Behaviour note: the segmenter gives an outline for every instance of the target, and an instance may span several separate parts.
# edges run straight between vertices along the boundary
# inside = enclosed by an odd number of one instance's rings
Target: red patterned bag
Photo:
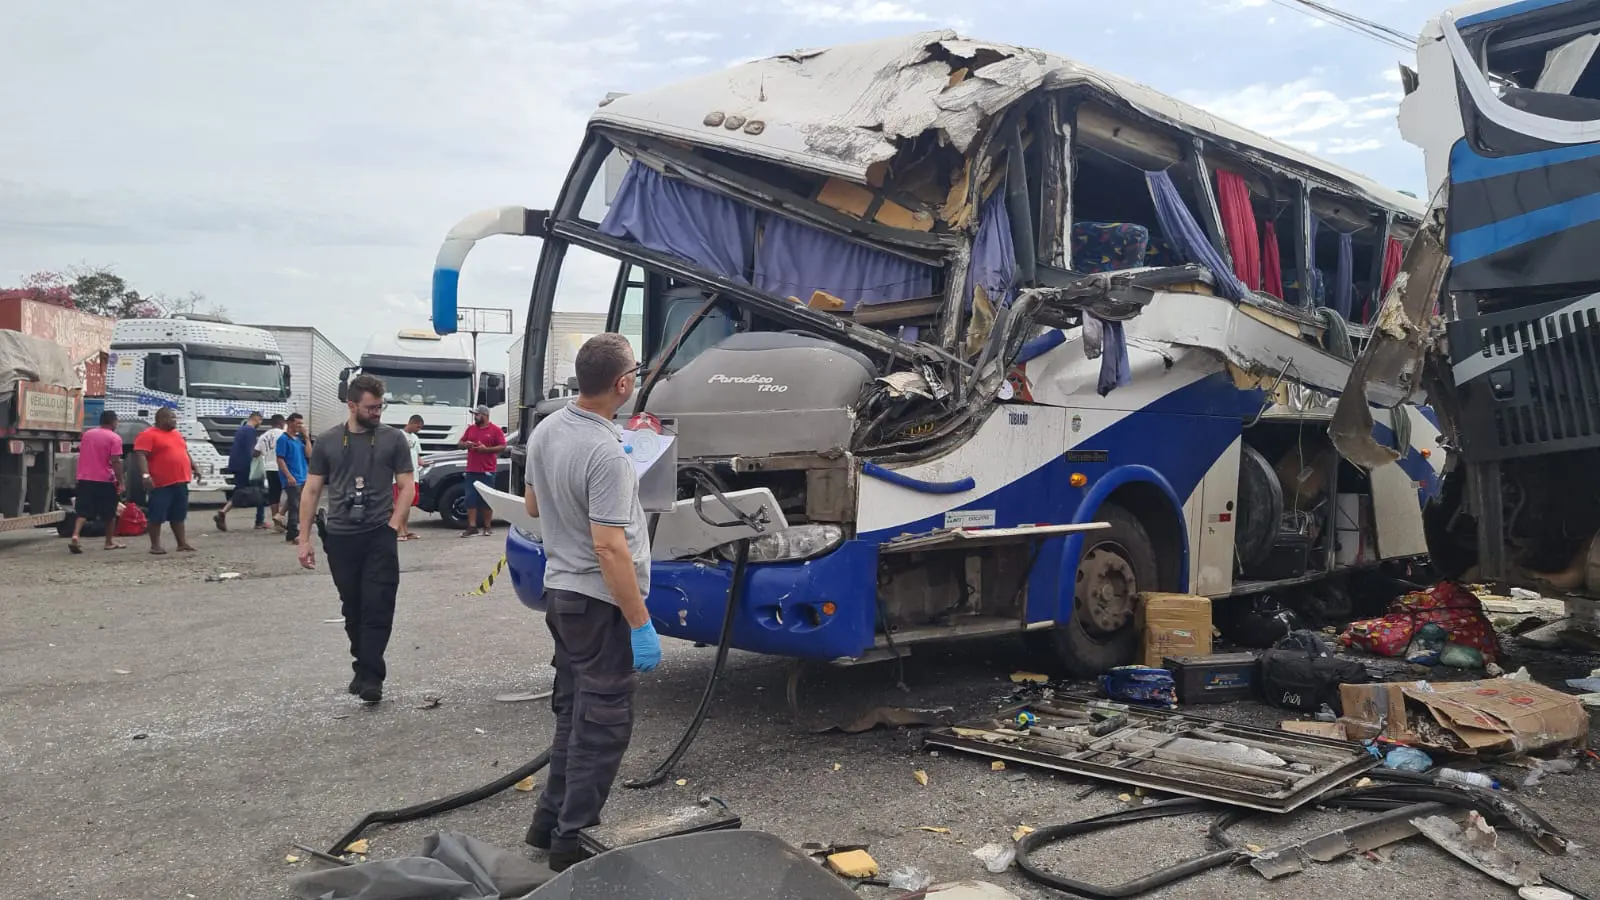
[[[1499,649],[1495,633],[1478,597],[1461,586],[1448,581],[1440,583],[1430,590],[1405,594],[1396,601],[1384,617],[1353,622],[1340,637],[1341,643],[1387,657],[1398,657],[1404,654],[1416,632],[1427,623],[1437,623],[1448,631],[1450,642],[1477,649],[1488,662],[1496,661]]]

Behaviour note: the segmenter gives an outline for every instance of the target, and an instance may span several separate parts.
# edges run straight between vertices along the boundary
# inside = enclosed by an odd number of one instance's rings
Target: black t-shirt
[[[413,471],[409,447],[401,431],[385,424],[369,432],[350,432],[344,424],[322,433],[315,442],[310,461],[310,475],[324,477],[328,511],[326,528],[333,533],[359,533],[386,525],[393,512],[395,475]]]

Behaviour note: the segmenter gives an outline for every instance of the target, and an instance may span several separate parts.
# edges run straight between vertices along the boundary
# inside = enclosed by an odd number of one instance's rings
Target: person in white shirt
[[[281,514],[282,484],[277,462],[276,445],[278,437],[285,433],[286,418],[281,414],[276,414],[267,422],[268,426],[259,437],[254,448],[254,456],[263,460],[267,483],[267,499],[271,509],[273,524],[277,531],[282,532],[286,530],[286,524]]]
[[[420,464],[421,446],[419,433],[424,425],[424,419],[419,415],[412,415],[403,430],[402,434],[406,441],[411,457],[413,472],[420,472]],[[408,519],[402,526],[397,540],[406,541],[420,539],[420,535],[409,530]],[[420,482],[413,482],[414,494],[410,508],[414,508],[420,499]],[[395,498],[398,502],[398,484],[395,488]]]

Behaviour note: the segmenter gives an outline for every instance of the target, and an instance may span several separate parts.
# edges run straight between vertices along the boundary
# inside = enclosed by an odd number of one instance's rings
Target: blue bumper
[[[757,653],[824,660],[860,656],[875,645],[877,544],[849,540],[827,555],[802,562],[750,564],[733,626],[732,647]],[[732,577],[731,563],[654,562],[647,605],[660,634],[711,645],[718,641]],[[531,609],[541,611],[545,557],[542,547],[514,528],[507,539],[506,552],[510,577],[519,600]],[[833,615],[824,614],[825,602],[834,605]]]

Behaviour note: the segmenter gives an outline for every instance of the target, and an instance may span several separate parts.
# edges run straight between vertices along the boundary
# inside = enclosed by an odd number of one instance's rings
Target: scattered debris
[[[1012,841],[1018,841],[1023,837],[1034,832],[1034,828],[1024,824],[1018,826],[1012,833]]]
[[[1600,692],[1600,667],[1591,671],[1588,677],[1583,678],[1566,680],[1566,685],[1571,688],[1588,693]]]
[[[681,787],[687,786],[688,780],[684,778],[680,778],[675,781],[675,785]]]
[[[322,620],[323,624],[344,624],[344,618],[342,617],[332,618]]]
[[[920,786],[927,786],[929,782],[929,777],[925,771],[920,769],[918,770],[914,770],[913,777]]]
[[[1292,733],[1338,740],[1347,740],[1344,726],[1337,722],[1286,720],[1280,723],[1280,729]]]
[[[477,727],[476,726],[473,730],[475,734],[479,735],[483,735],[487,733],[484,729]]]
[[[1100,690],[1110,699],[1125,702],[1171,708],[1177,705],[1177,693],[1172,673],[1164,669],[1135,666],[1114,667],[1100,678]]]
[[[1541,886],[1524,886],[1519,889],[1518,896],[1522,900],[1574,900],[1574,895],[1566,891],[1552,887],[1540,885]]]
[[[1428,802],[1401,807],[1332,831],[1263,851],[1246,845],[1256,855],[1249,865],[1268,880],[1303,871],[1308,862],[1329,862],[1352,853],[1371,851],[1420,833],[1413,820],[1443,814],[1448,810],[1443,804]]]
[[[345,852],[362,855],[368,854],[370,845],[368,839],[362,838],[350,843],[344,848]]]
[[[1013,683],[1022,684],[1047,684],[1049,680],[1048,675],[1023,671],[1018,671],[1011,674],[1010,679]]]
[[[937,834],[950,834],[952,830],[947,827],[939,826],[917,826],[914,830]]]
[[[113,673],[122,676],[131,675],[131,670],[123,669],[112,669]]]
[[[838,763],[834,763],[832,767],[832,771],[840,771],[842,768],[842,764]]]
[[[1384,766],[1392,770],[1421,773],[1426,772],[1434,766],[1434,762],[1431,756],[1422,751],[1411,747],[1399,746],[1388,751],[1384,757]]]
[[[1095,713],[1109,711],[1102,701],[1059,695],[1047,703],[1034,702],[1027,707],[1038,716],[1039,724],[1022,733],[1009,723],[1018,710],[1002,709],[991,722],[967,723],[967,730],[1004,735],[1004,742],[970,737],[951,729],[935,729],[924,738],[927,746],[948,747],[999,760],[1022,763],[1127,785],[1275,812],[1290,811],[1374,767],[1378,761],[1357,744],[1337,745],[1322,739],[1219,721],[1185,713],[1140,708],[1117,712],[1127,723],[1103,736],[1091,733]]]
[[[1534,682],[1493,679],[1432,685],[1420,683],[1402,688],[1407,703],[1421,706],[1447,734],[1443,736],[1449,749],[1499,756],[1518,755],[1577,742],[1588,736],[1589,716],[1573,697]]]
[[[237,572],[222,572],[206,576],[206,582],[218,582],[236,580],[242,578],[244,574]]]
[[[1562,758],[1549,760],[1536,760],[1530,772],[1523,780],[1521,786],[1525,789],[1535,786],[1547,775],[1569,773],[1577,769],[1577,761],[1573,759]]]
[[[879,874],[879,865],[865,850],[857,849],[833,854],[826,857],[826,864],[830,870],[846,878],[873,878]]]
[[[439,708],[442,702],[442,696],[431,694],[425,694],[422,699],[422,702],[414,708],[421,710],[426,710]]]
[[[550,698],[554,692],[550,690],[534,692],[518,692],[497,694],[494,698],[497,702],[523,702]]]
[[[1124,803],[1131,803],[1135,799],[1133,795],[1128,793],[1122,793],[1118,795],[1118,800]]]
[[[985,867],[990,873],[997,874],[1003,873],[1014,862],[1016,853],[1014,846],[1008,846],[996,843],[988,843],[973,851],[972,855],[984,863]]]
[[[998,760],[991,762],[991,771],[1003,771],[1007,768],[1005,762]]]
[[[926,900],[1020,900],[1018,895],[992,883],[968,881],[935,886],[927,891]]]
[[[523,792],[529,792],[533,791],[536,785],[536,778],[531,775],[519,781],[514,785],[514,789]]]
[[[289,864],[294,864],[301,861],[301,857],[291,854],[285,856],[285,862]]]
[[[934,882],[932,874],[922,869],[912,866],[902,866],[889,873],[887,877],[887,886],[892,889],[910,891],[920,891],[925,889]]]
[[[921,709],[881,706],[867,711],[851,721],[843,723],[833,723],[811,728],[812,733],[825,733],[835,731],[851,734],[863,733],[878,727],[894,728],[941,725],[948,724],[948,716],[952,708]]]
[[[131,736],[131,740],[143,740],[147,739],[148,735],[147,733],[141,733],[136,733]]]
[[[1427,838],[1447,852],[1493,878],[1513,887],[1539,884],[1540,878],[1536,870],[1497,847],[1497,831],[1475,810],[1470,813],[1465,826],[1445,816],[1435,816],[1413,819],[1412,824]]]

